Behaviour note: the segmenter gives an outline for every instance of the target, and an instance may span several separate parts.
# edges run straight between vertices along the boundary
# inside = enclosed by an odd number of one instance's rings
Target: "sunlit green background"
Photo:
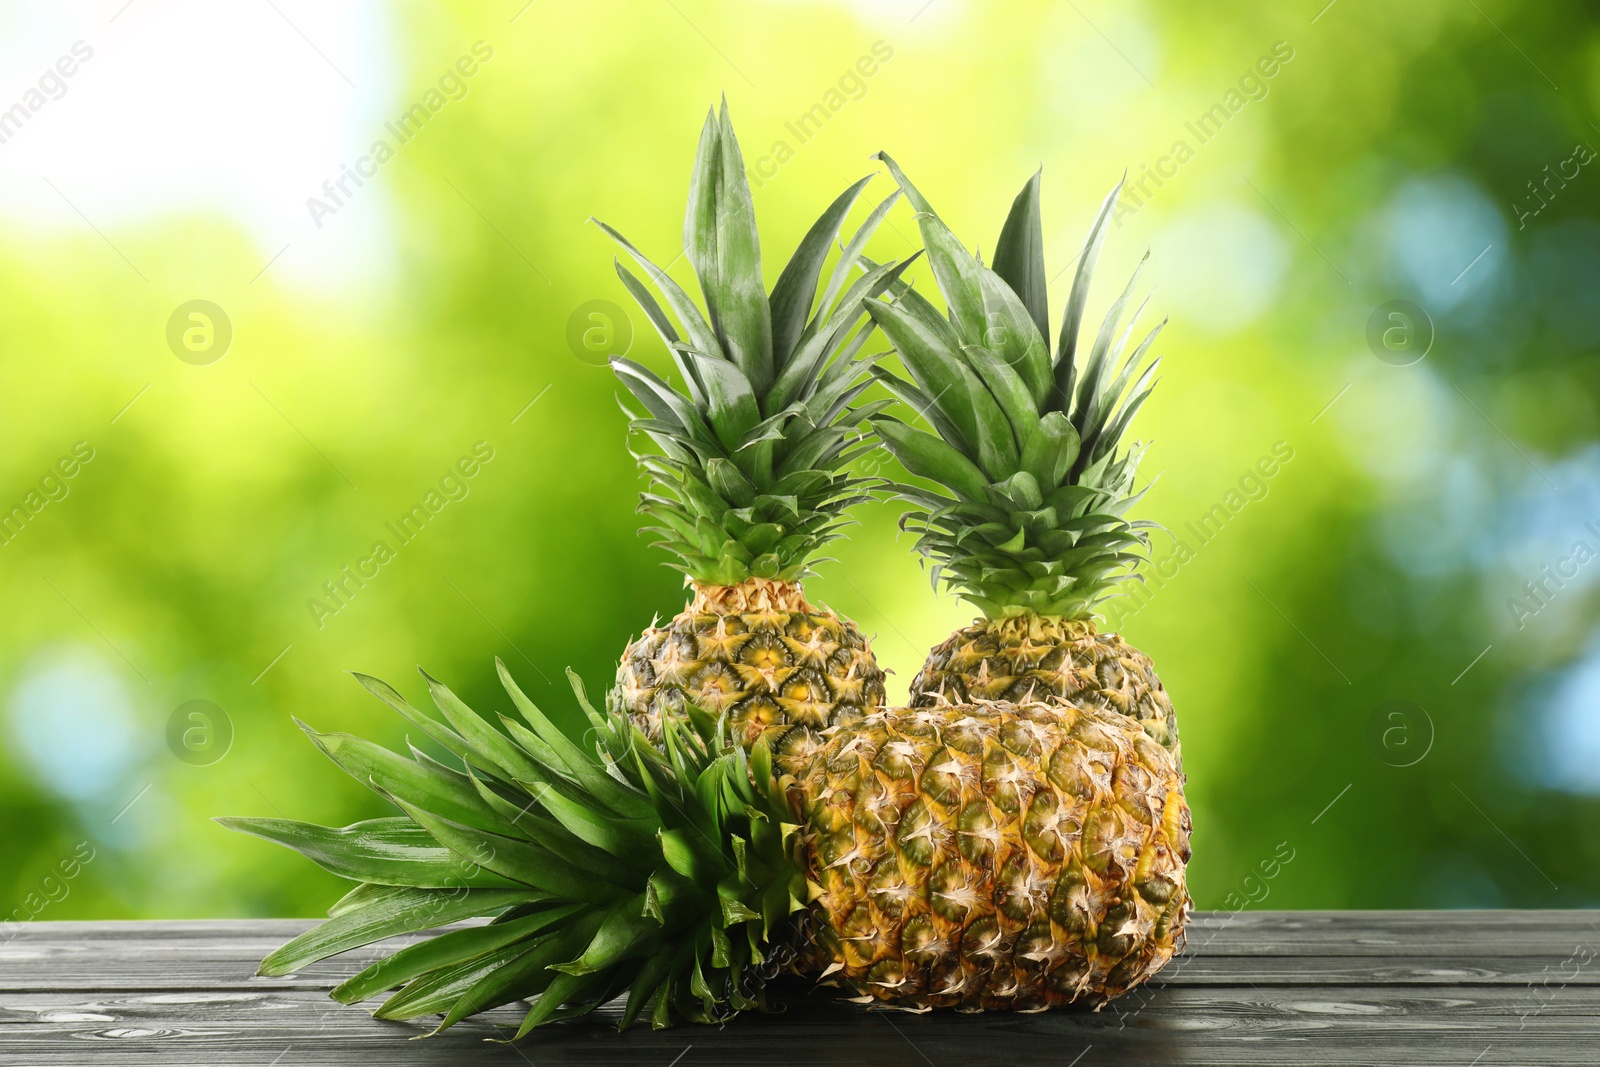
[[[96,5],[8,5],[0,18],[0,108],[25,107],[0,152],[0,509],[29,512],[0,548],[0,909],[12,919],[317,914],[342,890],[295,855],[217,828],[212,814],[280,815],[337,824],[380,814],[381,803],[314,752],[291,718],[404,745],[401,723],[341,672],[377,673],[420,699],[419,662],[479,707],[502,708],[491,661],[501,655],[535,697],[565,716],[564,666],[604,687],[630,634],[682,606],[681,583],[634,531],[635,476],[610,375],[568,337],[569,319],[590,300],[626,304],[597,215],[664,263],[677,256],[690,159],[705,109],[726,91],[752,173],[770,281],[820,207],[888,148],[963,236],[990,248],[1012,194],[1041,162],[1050,269],[1068,269],[1097,203],[1125,170],[1145,191],[1120,213],[1092,306],[1102,309],[1147,247],[1155,312],[1169,316],[1162,386],[1139,420],[1156,484],[1142,509],[1186,544],[1119,628],[1153,656],[1180,714],[1195,827],[1192,887],[1199,907],[1593,906],[1600,901],[1600,559],[1596,345],[1600,340],[1600,34],[1579,2],[1501,0],[991,3],[949,0],[581,3],[190,4],[116,0]],[[810,591],[868,631],[900,697],[926,650],[972,613],[931,589],[888,505],[867,508]],[[428,123],[330,213],[307,206],[478,43],[493,55],[444,92]],[[234,335],[225,356],[201,366],[177,359],[166,338],[173,310],[200,298],[224,308]],[[1391,299],[1419,304],[1437,331],[1425,358],[1374,355],[1368,320]],[[223,709],[231,746],[214,762],[220,735],[168,744],[169,719],[197,699]],[[323,590],[382,540],[397,552],[341,606]],[[403,547],[386,527],[441,486],[454,494]],[[902,206],[873,246],[880,257],[911,252],[916,227]],[[93,51],[70,75],[27,97],[79,40]],[[635,356],[664,364],[659,344],[636,316]],[[1187,530],[1218,504],[1228,520],[1208,542]],[[458,482],[448,477],[473,449],[493,457]]]

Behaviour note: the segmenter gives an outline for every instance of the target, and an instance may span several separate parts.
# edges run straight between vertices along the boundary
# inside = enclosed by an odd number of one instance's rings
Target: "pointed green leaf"
[[[478,957],[432,971],[418,977],[390,997],[372,1013],[375,1018],[389,1020],[406,1020],[447,1011],[457,1000],[481,980],[494,974],[529,952],[535,945],[517,942]]]
[[[623,284],[649,319],[666,346],[686,386],[690,399],[698,404],[703,404],[705,399],[702,386],[691,365],[680,349],[680,336],[655,298],[640,280],[614,258],[614,267]]]
[[[998,354],[987,346],[973,345],[964,347],[963,353],[969,366],[976,371],[1003,412],[1009,430],[1015,442],[1022,448],[1039,435],[1039,415],[1027,386],[1019,374]]]
[[[518,1000],[525,1000],[548,991],[558,977],[552,970],[553,964],[572,952],[574,943],[581,944],[580,933],[587,933],[591,927],[590,916],[585,916],[584,920],[567,929],[558,930],[529,947],[524,953],[490,973],[484,975],[458,998],[438,1026],[439,1032],[474,1014]]]
[[[332,873],[356,881],[387,885],[438,888],[442,887],[515,888],[519,883],[469,863],[437,842],[423,829],[407,819],[391,818],[370,820],[335,829],[286,819],[223,818],[215,820],[230,829],[243,832],[292,848]]]
[[[711,443],[714,439],[697,410],[665,382],[640,364],[620,357],[614,357],[609,363],[617,377],[653,417],[664,422],[693,439]]]
[[[563,1004],[585,997],[589,992],[602,986],[607,976],[603,974],[587,975],[574,975],[552,972],[555,976],[524,1018],[512,1040],[519,1040],[538,1026],[557,1020],[561,1017],[560,1009]]]
[[[818,306],[818,312],[809,329],[802,336],[813,334],[837,312],[848,313],[848,301],[841,301],[836,310],[833,305],[833,301],[845,287],[851,273],[856,267],[867,242],[883,221],[902,193],[897,191],[887,197],[874,208],[842,250]]]
[[[719,442],[731,452],[737,449],[743,438],[761,419],[761,413],[751,381],[740,368],[729,362],[707,357],[692,350],[688,355],[704,382],[708,398],[707,418]]]
[[[853,184],[833,201],[805,235],[774,286],[770,299],[775,366],[781,369],[792,354],[809,319],[823,264],[837,237],[843,222],[864,188],[871,179],[871,174]]]
[[[597,811],[564,796],[558,791],[547,786],[532,784],[541,803],[564,828],[580,840],[619,859],[645,861],[653,854],[652,838],[659,826],[657,819],[624,819],[603,811]]]
[[[713,459],[706,464],[707,479],[714,491],[735,508],[746,507],[753,503],[758,491],[756,487],[733,462],[723,459]]]
[[[978,343],[982,338],[985,324],[983,302],[978,276],[980,265],[933,210],[926,198],[909,182],[895,161],[883,151],[876,156],[884,162],[917,211],[917,221],[929,259],[958,335],[964,343]]]
[[[360,783],[390,796],[423,806],[445,818],[492,832],[499,824],[498,816],[484,804],[465,777],[452,777],[352,735],[340,733],[319,734],[303,723],[301,727],[325,754]]]
[[[658,951],[641,969],[632,984],[627,1002],[618,1026],[619,1030],[626,1030],[635,1022],[642,1011],[654,998],[667,996],[668,978],[676,962],[684,953],[684,947],[670,944]]]
[[[1029,396],[1029,407],[1035,415],[1045,410],[1053,384],[1048,346],[1021,302],[1000,277],[991,271],[983,270],[978,278],[983,291],[987,326],[984,346],[995,352],[1024,382]]]
[[[667,300],[668,305],[685,329],[687,342],[693,348],[713,358],[724,358],[717,336],[698,308],[678,284],[610,226],[598,220],[593,220],[603,231],[623,248],[647,274]]]
[[[659,835],[662,853],[668,864],[675,872],[697,883],[715,881],[721,874],[726,865],[711,843],[695,830],[677,829],[663,829]]]
[[[1044,343],[1048,344],[1049,322],[1040,202],[1041,171],[1036,171],[1016,197],[1005,221],[994,251],[993,272],[1004,280],[1026,309]]]
[[[663,928],[660,922],[643,914],[643,895],[620,901],[610,910],[593,938],[578,957],[567,962],[551,964],[551,969],[574,975],[589,974],[611,966],[619,961],[652,952],[660,944]]]
[[[407,887],[389,887],[369,893],[363,902],[314,927],[277,949],[263,960],[257,973],[269,977],[282,977],[326,957],[401,934],[412,933],[477,916],[490,915],[513,905],[540,899],[527,889],[422,889]]]
[[[347,1004],[356,1003],[403,984],[428,972],[464,963],[528,938],[586,909],[585,905],[575,904],[563,907],[547,909],[521,919],[446,932],[402,949],[376,962],[334,988],[330,995],[334,1000]]]
[[[528,777],[537,773],[537,765],[510,740],[464,703],[444,684],[419,668],[437,708],[472,746],[476,763],[511,780]]]
[[[451,730],[447,726],[412,706],[391,686],[379,679],[359,672],[350,672],[361,685],[451,753],[461,759],[467,759],[469,750],[465,740]]]
[[[1047,491],[1061,484],[1068,475],[1079,453],[1080,443],[1079,435],[1066,415],[1058,411],[1050,411],[1039,422],[1040,434],[1030,440],[1024,448],[1021,460],[1022,469],[1030,472],[1039,485]]]
[[[1091,423],[1100,407],[1101,396],[1110,370],[1110,348],[1125,305],[1131,297],[1148,256],[1147,251],[1130,277],[1123,291],[1107,311],[1097,334],[1088,359],[1083,368],[1072,417],[1081,434],[1091,429]]]
[[[931,397],[914,384],[899,377],[885,368],[874,366],[868,369],[874,380],[884,385],[891,394],[927,421],[946,442],[963,440],[961,432],[933,402]]]
[[[495,794],[488,786],[474,778],[474,783],[484,797],[506,820],[508,835],[510,831],[545,848],[577,869],[590,871],[619,885],[628,884],[650,869],[650,858],[644,855],[614,856],[581,840],[556,821],[543,814],[537,801],[530,797],[522,806],[513,805]]]
[[[761,272],[759,242],[753,206],[741,157],[724,101],[721,114],[708,114],[694,165],[683,235],[685,252],[698,275],[713,329],[727,358],[735,364],[758,392],[764,392],[773,375],[770,309]]]
[[[1059,410],[1070,411],[1076,365],[1076,344],[1093,273],[1113,210],[1126,179],[1125,175],[1105,199],[1092,225],[1079,259],[1057,343],[1055,359],[1055,405]]]
[[[522,691],[503,664],[497,658],[497,668],[502,684],[519,710],[571,778],[613,811],[628,818],[648,817],[652,811],[648,798],[613,778],[599,765],[597,755],[580,750]]]
[[[961,438],[948,442],[974,459],[978,455],[980,434],[977,408],[985,403],[994,409],[994,414],[1003,418],[983,385],[955,353],[944,345],[943,340],[900,305],[874,301],[867,304],[868,312],[891,343],[918,387],[960,432]]]
[[[402,809],[444,845],[471,862],[564,901],[596,901],[612,899],[620,893],[618,887],[593,872],[582,871],[559,859],[547,849],[527,841],[477,830],[439,817],[399,800]]]
[[[914,475],[932,480],[946,487],[962,498],[982,500],[988,482],[981,470],[959,451],[939,438],[905,425],[897,420],[885,417],[874,420],[873,425],[892,454]]]

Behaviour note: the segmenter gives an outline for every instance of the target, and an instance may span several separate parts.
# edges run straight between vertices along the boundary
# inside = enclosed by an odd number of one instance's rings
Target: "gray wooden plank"
[[[1577,984],[1600,984],[1600,925],[1594,912],[1367,913],[1241,913],[1235,916],[1201,915],[1192,927],[1187,949],[1159,977],[1165,985],[1276,984],[1520,984],[1548,981],[1555,975]],[[311,924],[310,919],[129,923],[39,923],[20,929],[10,942],[0,943],[0,991],[256,990],[267,987],[327,989],[380,954],[407,944],[407,939],[362,949],[309,967],[287,979],[261,979],[252,975],[260,958]]]
[[[875,1013],[814,993],[783,1015],[738,1019],[726,1027],[616,1033],[591,1021],[566,1024],[512,1049],[486,1042],[520,1017],[508,1008],[429,1041],[407,1041],[427,1028],[373,1021],[362,1008],[333,1005],[324,991],[392,945],[355,951],[283,980],[251,977],[258,958],[309,925],[308,920],[32,924],[8,929],[0,943],[0,1064],[339,1064],[373,1060],[400,1065],[462,1062],[564,1064],[643,1062],[695,1064],[850,1063],[936,1067],[1037,1062],[1096,1064],[1478,1064],[1597,1064],[1600,1053],[1600,912],[1570,912],[1320,913],[1251,912],[1197,915],[1188,952],[1151,984],[1097,1013],[1074,1009],[1029,1016]]]
[[[485,1042],[515,1024],[519,1013],[505,1009],[426,1041],[409,1041],[427,1027],[374,1021],[359,1008],[337,1006],[310,991],[278,990],[230,994],[147,994],[120,996],[0,995],[0,1050],[4,1063],[41,1067],[82,1063],[319,1065],[372,1062],[401,1066],[466,1062],[561,1067],[568,1064],[649,1063],[695,1067],[728,1064],[855,1064],[960,1067],[1025,1063],[1069,1064],[1088,1049],[1081,1064],[1244,1065],[1294,1062],[1391,1065],[1589,1065],[1600,1047],[1600,997],[1591,989],[1555,989],[1536,1005],[1508,988],[1469,991],[1446,986],[1404,991],[1333,987],[1319,990],[1159,989],[1130,1011],[1063,1010],[1031,1016],[883,1013],[835,1003],[802,1002],[782,1015],[738,1018],[723,1028],[687,1026],[659,1033],[637,1028],[621,1035],[599,1022],[579,1021],[539,1032],[514,1049]]]
[[[1189,925],[1188,948],[1189,953],[1256,955],[1385,955],[1404,945],[1414,954],[1529,955],[1570,951],[1576,944],[1600,942],[1600,909],[1495,911],[1197,912]],[[122,941],[239,939],[286,940],[318,920],[312,919],[244,919],[236,920],[164,920],[129,922],[41,922],[0,926],[0,951],[37,941],[82,939],[109,945]]]
[[[1600,965],[1581,966],[1568,956],[1477,958],[1397,955],[1389,957],[1265,957],[1215,956],[1179,957],[1151,982],[1156,986],[1276,985],[1281,986],[1361,985],[1383,986],[1456,984],[1465,987],[1551,983],[1600,987]],[[263,978],[252,974],[261,953],[229,953],[223,958],[176,958],[172,955],[111,957],[87,953],[47,960],[41,966],[0,971],[0,992],[125,992],[201,990],[220,992],[249,992],[267,989],[328,990],[375,958],[371,953],[360,951],[314,964],[285,978]]]
[[[1386,955],[1402,947],[1413,954],[1462,955],[1509,955],[1569,953],[1578,945],[1600,946],[1600,910],[1567,910],[1375,911],[1321,912],[1255,911],[1199,913],[1189,927],[1188,950],[1215,954],[1262,955]]]
[[[1216,931],[1219,946],[1246,936],[1268,935],[1269,940],[1323,944],[1337,943],[1351,938],[1383,940],[1394,937],[1473,936],[1512,940],[1539,931],[1580,933],[1600,929],[1600,909],[1509,909],[1505,910],[1387,910],[1293,911],[1263,910],[1193,912],[1190,929],[1198,933]],[[0,945],[12,937],[23,938],[53,931],[91,930],[107,940],[153,932],[171,936],[203,936],[208,932],[270,932],[301,929],[318,919],[314,918],[270,918],[0,923]]]

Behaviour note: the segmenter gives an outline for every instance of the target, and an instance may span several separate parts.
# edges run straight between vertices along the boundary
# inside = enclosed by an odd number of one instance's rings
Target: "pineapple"
[[[653,626],[626,648],[611,703],[659,742],[665,720],[681,719],[690,705],[727,718],[736,737],[747,746],[767,730],[819,729],[884,703],[884,676],[856,625],[806,598],[801,583],[818,548],[839,536],[846,508],[865,499],[866,481],[850,476],[846,466],[869,445],[856,429],[888,402],[850,406],[871,383],[859,352],[874,328],[863,308],[897,279],[909,262],[872,268],[851,283],[862,249],[900,193],[877,205],[841,252],[819,299],[822,267],[868,177],[841,193],[806,234],[769,294],[764,291],[757,229],[742,160],[725,104],[707,118],[695,162],[684,229],[685,250],[699,278],[705,314],[676,283],[609,227],[601,226],[645,270],[677,320],[675,326],[646,285],[619,263],[618,275],[670,350],[679,381],[672,385],[633,360],[613,358],[615,374],[643,408],[631,428],[655,447],[636,456],[651,482],[639,508],[691,587],[689,606],[666,626]]]
[[[331,996],[351,1004],[389,993],[374,1014],[390,1020],[440,1015],[436,1033],[479,1011],[531,1000],[517,1037],[552,1020],[581,1015],[623,994],[622,1027],[645,1015],[658,1027],[678,1018],[709,1022],[767,1004],[766,979],[785,970],[844,983],[860,996],[910,1007],[1035,1010],[1080,999],[1101,1002],[1142,982],[1177,951],[1186,914],[1189,816],[1172,756],[1123,715],[1093,708],[998,702],[875,711],[821,732],[793,775],[775,773],[768,733],[749,750],[666,717],[660,749],[624,718],[594,711],[574,678],[576,698],[593,727],[591,749],[570,741],[496,665],[518,715],[500,715],[498,729],[431,677],[426,680],[443,721],[417,709],[383,682],[357,674],[363,684],[454,757],[451,767],[416,750],[404,757],[349,735],[308,733],[321,750],[350,775],[397,805],[401,814],[334,829],[283,819],[222,819],[223,825],[294,848],[326,869],[359,883],[320,923],[266,957],[259,973],[278,977],[353,948],[474,918],[490,920],[408,943],[341,983]]]
[[[983,616],[934,648],[910,687],[914,706],[987,700],[1038,701],[1120,713],[1138,721],[1150,735],[1178,756],[1179,736],[1171,702],[1147,656],[1115,634],[1099,632],[1094,611],[1146,556],[1150,523],[1124,517],[1144,493],[1133,488],[1144,445],[1124,442],[1131,421],[1149,394],[1159,359],[1142,366],[1164,322],[1148,332],[1124,358],[1143,304],[1121,325],[1139,271],[1112,305],[1085,355],[1076,344],[1092,274],[1121,185],[1106,198],[1081,253],[1054,354],[1050,348],[1037,173],[1017,196],[996,243],[992,269],[967,252],[891,158],[882,156],[913,205],[948,316],[903,283],[896,302],[874,301],[867,309],[900,355],[910,380],[875,366],[872,373],[929,424],[932,434],[886,414],[873,420],[880,437],[907,470],[939,488],[901,487],[910,505],[900,524],[918,535],[918,550],[934,562],[933,577],[978,608]]]
[[[886,710],[833,730],[792,789],[806,828],[808,874],[815,894],[810,960],[845,978],[866,996],[912,1007],[1035,1010],[1086,998],[1101,1003],[1145,981],[1180,948],[1189,904],[1185,880],[1191,821],[1172,756],[1124,717],[1094,708],[986,701]]]

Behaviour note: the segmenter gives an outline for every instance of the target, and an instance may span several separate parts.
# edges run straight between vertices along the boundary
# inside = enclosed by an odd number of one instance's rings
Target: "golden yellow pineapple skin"
[[[910,1007],[953,1007],[971,1010],[1038,1010],[1083,999],[1100,1003],[1139,985],[1180,950],[1190,904],[1186,886],[1191,818],[1173,756],[1122,715],[1073,705],[978,703],[881,710],[826,732],[812,751],[788,750],[782,763],[806,768],[786,784],[804,822],[813,894],[805,971],[838,974],[863,994]]]
[[[1178,728],[1170,697],[1157,676],[1151,659],[1116,634],[1100,634],[1092,620],[1072,620],[1029,614],[974,622],[935,647],[911,684],[910,701],[913,706],[931,706],[941,701],[956,703],[968,700],[1040,701],[1115,711],[1138,721],[1150,735],[1181,760]]]
[[[735,586],[695,586],[691,603],[666,626],[649,628],[625,650],[619,669],[613,705],[651,738],[661,740],[663,719],[686,720],[685,703],[692,703],[715,715],[726,714],[731,736],[748,748],[764,733],[802,726],[814,731],[854,719],[885,702],[884,676],[859,628],[829,610],[809,605],[797,583],[753,579]]]

